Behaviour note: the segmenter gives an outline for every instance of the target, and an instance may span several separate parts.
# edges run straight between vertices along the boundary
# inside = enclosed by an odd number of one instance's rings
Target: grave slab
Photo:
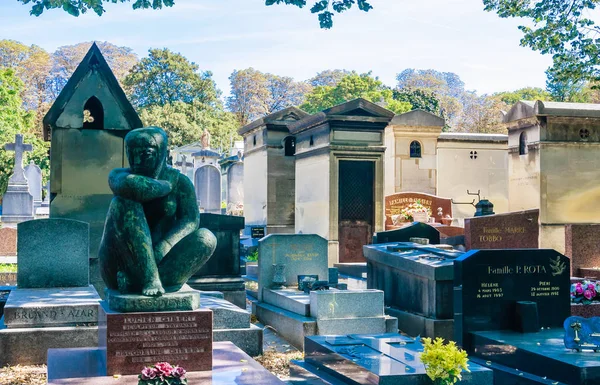
[[[257,302],[253,302],[252,307],[252,313],[265,325],[271,326],[279,335],[284,336],[289,343],[300,350],[303,350],[305,336],[317,335],[317,324],[314,318],[301,316],[297,314],[269,304]]]
[[[106,361],[106,352],[99,348],[91,349],[51,349],[48,354],[48,379],[49,385],[138,385],[137,374],[120,376],[121,377],[106,376],[106,369],[100,364]],[[230,342],[214,342],[213,349],[212,370],[200,372],[190,372],[186,375],[189,384],[201,384],[224,385],[244,384],[283,385],[283,382]]]
[[[98,307],[101,300],[93,286],[78,288],[25,289],[12,289],[4,308],[4,324],[9,328],[43,327],[54,326],[96,325],[98,321]]]
[[[310,296],[297,290],[283,290],[263,289],[263,301],[268,304],[284,309],[302,316],[308,317],[311,315],[310,310]]]
[[[343,290],[328,290],[324,291],[314,291],[310,292],[310,315],[318,320],[372,317],[383,317],[384,300],[384,295],[383,291],[377,290],[359,290],[353,291]],[[329,333],[319,333],[323,335]]]
[[[363,334],[370,333],[377,334],[386,332],[386,318],[383,316],[379,317],[344,318],[317,319],[317,329],[319,335],[329,336],[342,335],[353,333],[358,333]]]

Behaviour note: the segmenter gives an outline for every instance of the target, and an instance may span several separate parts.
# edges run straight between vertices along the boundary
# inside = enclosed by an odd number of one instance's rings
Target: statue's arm
[[[169,182],[131,173],[129,169],[119,168],[111,171],[109,175],[109,186],[115,195],[128,199],[142,203],[166,196],[171,192],[172,188]]]
[[[159,243],[155,249],[155,254],[161,254],[163,255],[156,255],[159,262],[170,250],[177,243],[198,228],[199,218],[199,212],[197,204],[196,197],[193,185],[189,178],[180,173],[177,182],[177,220],[174,226],[168,232]]]

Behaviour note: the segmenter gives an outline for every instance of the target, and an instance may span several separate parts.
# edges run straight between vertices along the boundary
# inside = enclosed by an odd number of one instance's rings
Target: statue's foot
[[[117,272],[117,283],[119,292],[123,293],[127,293],[129,291],[129,287],[130,283],[128,278],[126,274],[122,271],[118,271],[120,272]]]
[[[160,282],[161,281],[155,281],[157,282],[152,282],[149,284],[143,287],[142,292],[143,295],[148,296],[162,296],[165,292],[165,291]]]

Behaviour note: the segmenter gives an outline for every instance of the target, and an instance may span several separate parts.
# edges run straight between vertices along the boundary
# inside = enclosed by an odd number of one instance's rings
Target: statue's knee
[[[194,232],[195,237],[199,243],[203,245],[212,254],[216,248],[217,242],[216,236],[209,230],[205,228],[200,228]]]

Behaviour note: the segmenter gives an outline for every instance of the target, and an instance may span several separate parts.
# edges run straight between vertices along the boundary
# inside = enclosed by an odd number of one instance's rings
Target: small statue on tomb
[[[210,141],[211,137],[210,134],[207,129],[204,129],[204,130],[201,137],[201,144],[203,148],[208,149],[210,148]]]
[[[109,185],[114,194],[107,216],[99,253],[99,260],[103,279],[108,288],[118,290],[122,293],[142,294],[148,296],[159,296],[165,293],[178,291],[195,272],[206,263],[216,249],[216,237],[207,229],[199,228],[199,212],[193,185],[187,177],[167,165],[168,136],[160,127],[134,129],[125,136],[127,156],[131,167],[114,169],[109,176]]]

